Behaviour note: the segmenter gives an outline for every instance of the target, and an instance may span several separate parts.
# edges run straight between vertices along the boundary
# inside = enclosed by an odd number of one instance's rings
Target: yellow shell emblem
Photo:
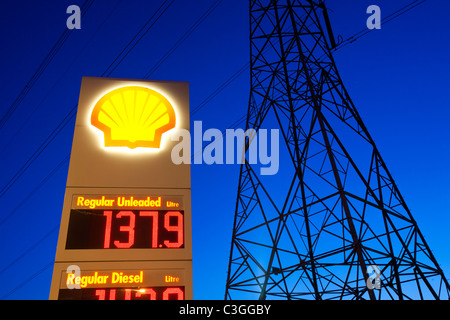
[[[162,134],[175,127],[176,119],[175,112],[171,104],[164,96],[157,92],[148,88],[137,86],[128,86],[113,90],[104,95],[95,105],[91,115],[91,124],[97,128],[104,132],[104,139],[105,147],[118,146],[132,148],[140,147],[159,148],[161,140]]]

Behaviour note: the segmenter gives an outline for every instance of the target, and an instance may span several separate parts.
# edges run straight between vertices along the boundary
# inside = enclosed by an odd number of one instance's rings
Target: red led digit
[[[95,292],[95,294],[98,298],[98,300],[105,300],[106,296],[106,290],[104,289],[97,289]],[[116,289],[111,289],[109,293],[109,300],[116,300]]]
[[[102,215],[106,216],[105,237],[104,235],[104,248],[110,248],[111,229],[112,221],[112,211],[104,211],[104,214]]]
[[[116,218],[129,217],[129,225],[121,225],[120,227],[120,231],[123,232],[128,232],[128,241],[123,243],[119,241],[118,240],[114,241],[114,245],[118,248],[130,248],[134,243],[134,238],[135,230],[134,232],[135,224],[135,214],[131,211],[121,211],[117,214]]]
[[[141,216],[152,217],[152,235],[151,244],[152,248],[157,248],[158,244],[158,211],[142,211],[138,214]]]
[[[95,294],[98,298],[98,300],[105,300],[106,290],[104,289],[97,289],[95,292]]]
[[[152,289],[149,288],[145,289],[141,289],[137,291],[135,295],[137,299],[138,298],[139,298],[143,295],[147,295],[149,296],[149,300],[156,300],[156,292]]]
[[[167,288],[163,293],[163,300],[169,300],[171,294],[172,295],[176,295],[176,299],[174,300],[184,300],[184,293],[181,289],[176,287],[171,287],[173,288]]]
[[[131,300],[131,289],[125,289],[125,295],[124,300]]]
[[[111,289],[110,292],[109,296],[109,300],[116,300],[116,289]]]
[[[170,231],[177,232],[177,242],[171,242],[167,240],[163,241],[167,248],[178,248],[182,246],[184,237],[183,230],[183,215],[178,211],[170,211],[165,214],[164,219],[164,226],[167,231]],[[170,225],[170,218],[172,217],[176,217],[177,223],[176,225]]]

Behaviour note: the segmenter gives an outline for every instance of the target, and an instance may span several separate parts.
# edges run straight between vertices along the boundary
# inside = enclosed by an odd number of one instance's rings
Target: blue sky
[[[421,230],[447,277],[450,273],[450,242],[448,237],[450,180],[450,130],[448,126],[450,111],[448,99],[449,76],[450,31],[447,20],[450,4],[444,0],[428,0],[417,7],[337,51],[334,56],[343,81]],[[159,0],[106,1],[97,0],[82,19],[82,30],[73,30],[67,40],[0,132],[0,284],[0,299],[48,299],[68,166],[68,162],[58,165],[70,153],[74,123],[73,118],[9,188],[8,183],[77,102],[81,76],[101,76],[115,58],[163,2]],[[189,81],[191,110],[196,108],[249,60],[248,0],[224,0],[205,20],[151,75],[151,79]],[[239,169],[238,165],[192,165],[192,200],[194,291],[194,299],[223,299],[226,279]],[[0,3],[0,34],[3,44],[0,62],[2,73],[0,80],[0,117],[6,112],[66,27],[66,8],[72,4],[82,5],[82,1],[5,0]],[[142,79],[203,13],[213,4],[212,0],[175,0],[166,12],[112,73],[110,77]],[[191,121],[202,120],[204,127],[226,129],[246,113],[249,89],[249,72],[245,71],[197,112],[191,114]],[[412,2],[412,0],[327,0],[335,36],[341,35],[345,39],[366,28],[366,8],[373,3],[381,7],[383,17]],[[55,169],[54,174],[40,184]]]

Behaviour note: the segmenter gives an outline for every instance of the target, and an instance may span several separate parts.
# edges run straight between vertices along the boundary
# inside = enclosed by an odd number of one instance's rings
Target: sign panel
[[[192,299],[192,293],[188,288],[192,286],[189,275],[192,271],[189,262],[174,262],[170,268],[166,268],[164,262],[141,262],[138,269],[133,269],[136,265],[135,263],[125,262],[116,263],[112,262],[90,263],[82,263],[78,265],[62,264],[55,267],[55,276],[56,280],[53,284],[52,291],[56,293],[55,299],[64,300],[179,300]]]
[[[192,298],[192,282],[191,203],[190,166],[184,164],[178,165],[171,162],[171,149],[177,142],[169,139],[176,129],[189,129],[189,107],[188,84],[184,82],[162,82],[84,77],[81,87],[59,236],[50,298],[81,299],[120,297],[126,299],[149,298],[153,299]],[[64,288],[60,286],[63,280],[60,266],[68,264],[75,266],[93,262],[88,269],[83,269],[84,278],[74,278],[74,282],[94,279],[94,286]],[[165,283],[158,282],[161,277],[156,275],[166,270],[174,270],[173,265],[183,260],[182,268],[176,267],[172,276],[183,280],[183,284]],[[127,269],[102,269],[105,262],[128,262]],[[160,269],[146,269],[142,266],[151,261],[157,261],[162,264]],[[119,282],[121,271],[122,279],[140,279],[141,283]],[[149,291],[138,292],[136,288]],[[109,279],[104,283],[99,279]]]
[[[70,214],[66,245],[65,249],[102,249],[157,248],[184,248],[184,217],[183,198],[179,196],[128,196],[116,195],[112,196],[96,195],[74,195]],[[87,234],[83,237],[79,237],[83,233]]]

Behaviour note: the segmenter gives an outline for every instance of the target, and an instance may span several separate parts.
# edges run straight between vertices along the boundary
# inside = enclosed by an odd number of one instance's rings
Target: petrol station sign
[[[50,299],[77,299],[122,300],[147,299],[153,300],[192,299],[191,189],[189,164],[176,165],[171,160],[171,148],[175,142],[169,138],[176,129],[189,129],[189,104],[188,83],[181,82],[149,81],[85,77],[82,80],[70,162],[50,294]]]

